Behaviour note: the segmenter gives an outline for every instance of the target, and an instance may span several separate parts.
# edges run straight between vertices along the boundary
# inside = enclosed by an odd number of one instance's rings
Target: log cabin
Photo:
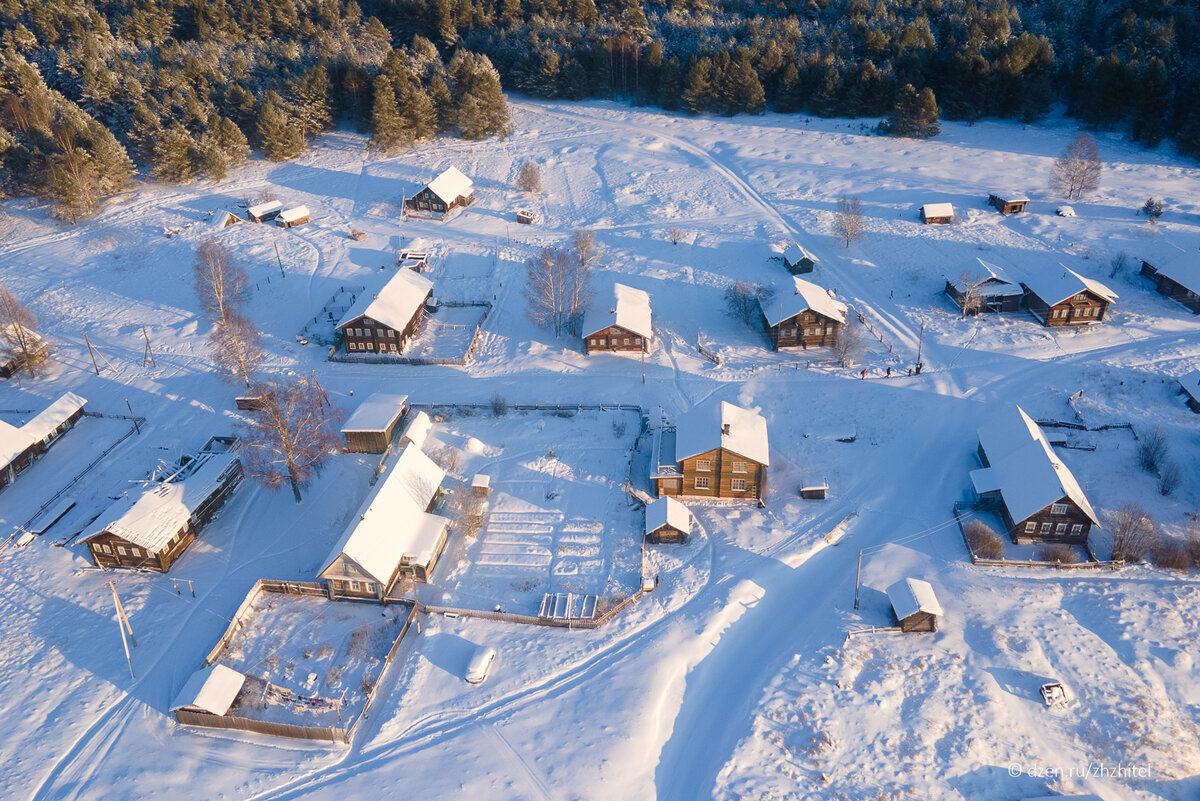
[[[317,576],[325,582],[330,599],[372,600],[384,603],[399,577],[410,574],[415,581],[428,581],[447,545],[448,518],[432,513],[438,500],[446,473],[415,445],[409,444],[369,497],[331,552]]]
[[[922,580],[907,578],[890,585],[886,590],[897,623],[903,632],[937,632],[938,618],[944,614],[930,583]]]
[[[791,243],[786,248],[782,257],[785,265],[792,274],[802,274],[812,272],[819,261],[816,257],[799,244]]]
[[[685,543],[690,535],[692,524],[692,515],[686,506],[672,497],[661,497],[648,504],[645,509],[644,539],[649,543]]]
[[[653,335],[651,309],[649,295],[644,291],[616,283],[613,288],[613,297],[609,304],[594,304],[584,317],[583,336],[586,354],[601,351],[615,352],[623,351],[646,352]]]
[[[342,334],[344,352],[350,354],[372,353],[400,355],[409,340],[417,331],[423,318],[425,301],[432,296],[433,282],[413,270],[398,270],[377,294],[362,293],[344,315],[335,328]]]
[[[1077,480],[1055,452],[1037,423],[1018,406],[978,430],[979,443],[977,453],[983,468],[971,471],[972,486],[981,508],[998,512],[1012,540],[1017,543],[1059,543],[1086,545],[1091,528],[1100,525],[1098,518]]]
[[[1009,214],[1020,213],[1024,211],[1029,199],[1022,194],[1016,193],[997,194],[993,193],[989,195],[989,203],[998,210],[1001,214]]]
[[[0,490],[9,485],[22,473],[29,468],[58,441],[62,434],[74,426],[84,414],[85,399],[73,393],[68,392],[20,427],[0,420]]]
[[[922,221],[926,224],[949,224],[953,222],[954,218],[954,210],[951,203],[933,203],[922,205],[920,212]]]
[[[769,465],[769,451],[766,421],[755,412],[726,402],[698,407],[680,418],[675,428],[656,428],[652,446],[651,480],[657,497],[724,498],[764,502],[766,494],[766,472]]]
[[[443,172],[421,190],[406,201],[407,208],[439,215],[444,220],[454,209],[464,207],[473,202],[474,193],[473,182],[456,168],[452,166]]]
[[[967,314],[1020,311],[1021,302],[1025,292],[1019,282],[1012,280],[1002,268],[978,258],[976,267],[969,269],[957,278],[946,278],[945,294],[961,309]]]
[[[1148,278],[1154,282],[1157,292],[1180,303],[1196,314],[1200,314],[1200,265],[1194,264],[1168,263],[1160,268],[1143,259],[1140,275]]]
[[[1200,413],[1200,370],[1194,370],[1179,379],[1180,387],[1179,394],[1184,396],[1186,404],[1191,411],[1196,413]]]
[[[1101,282],[1083,276],[1059,264],[1061,271],[1048,271],[1032,276],[1021,282],[1025,290],[1024,305],[1045,327],[1090,325],[1102,321],[1118,295]]]
[[[366,398],[346,420],[341,429],[348,452],[376,453],[384,453],[390,444],[395,427],[407,410],[407,396],[387,393],[373,393]]]
[[[250,222],[263,223],[272,220],[282,212],[283,206],[280,201],[268,201],[247,208],[247,217]]]
[[[135,496],[126,495],[111,505],[97,520],[83,538],[94,563],[97,567],[144,569],[165,573],[182,555],[225,503],[242,480],[243,472],[240,459],[230,451],[236,443],[235,439],[214,437],[195,455],[186,459],[175,472]]]
[[[282,211],[275,217],[275,222],[277,226],[285,229],[308,223],[310,220],[310,214],[306,204]]]
[[[767,302],[760,301],[760,310],[765,329],[774,350],[793,348],[831,347],[836,345],[840,328],[845,324],[847,309],[845,305],[831,296],[828,290],[798,277],[793,277],[790,294],[780,288]]]

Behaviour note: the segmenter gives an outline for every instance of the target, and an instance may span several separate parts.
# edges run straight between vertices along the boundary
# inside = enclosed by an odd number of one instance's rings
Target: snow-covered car
[[[496,655],[495,649],[488,647],[480,647],[473,656],[468,666],[465,676],[465,682],[472,684],[480,684],[485,680]]]
[[[1064,217],[1075,217],[1076,215],[1073,207],[1066,205],[1057,208],[1055,213],[1059,216]]]

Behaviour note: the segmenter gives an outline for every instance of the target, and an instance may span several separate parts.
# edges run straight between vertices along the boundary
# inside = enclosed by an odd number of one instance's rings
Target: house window
[[[596,338],[592,338],[589,340],[589,344],[593,347],[597,345],[597,340]]]
[[[366,349],[370,351],[374,351],[374,344],[370,342],[369,342],[365,344]]]
[[[1071,528],[1071,535],[1078,535],[1082,533],[1083,526],[1079,523],[1074,523]]]
[[[116,549],[118,555],[127,557],[128,553],[124,546],[118,545],[117,544]]]
[[[1068,523],[1061,522],[1056,525],[1055,533],[1060,536],[1065,535],[1067,528]]]
[[[695,479],[695,488],[698,489],[706,490],[710,489],[710,478],[706,476],[697,476]]]
[[[1031,534],[1036,532],[1037,524],[1035,521],[1030,521],[1025,524],[1025,533]]]
[[[679,479],[664,479],[661,484],[663,490],[678,490],[680,487]]]
[[[112,552],[111,548],[105,544],[99,544],[97,549],[101,552],[105,554],[111,554]]]
[[[374,335],[374,331],[370,328],[366,328],[365,330],[364,328],[365,333],[365,337],[366,336],[370,337]]]
[[[1040,533],[1044,536],[1049,534],[1051,529],[1051,524],[1048,522],[1043,522],[1041,525]]]
[[[747,462],[736,461],[732,463],[732,472],[736,474],[742,474],[747,472]]]
[[[795,330],[790,328],[786,328],[782,330],[782,336],[788,338],[792,338],[795,334]]]
[[[1067,514],[1068,509],[1068,505],[1064,503],[1057,503],[1052,505],[1051,509],[1051,513],[1055,515],[1063,515]]]
[[[347,345],[347,349],[350,351],[356,351],[357,349],[357,344],[353,342],[348,342]]]
[[[695,464],[695,470],[699,472],[711,472],[711,461],[706,459],[698,459]]]
[[[395,330],[391,329],[387,329],[387,333],[386,335],[390,338],[395,338],[396,334]]]
[[[143,557],[143,551],[139,548],[135,547],[131,547],[130,550],[131,554],[136,557]]]
[[[746,488],[746,479],[735,478],[731,480],[731,491],[744,491]]]
[[[352,591],[356,592],[360,591],[360,586],[361,586],[359,581],[351,581],[350,584]]]
[[[625,337],[624,340],[624,345],[628,345],[627,346],[631,344],[631,341],[629,337]]]
[[[372,593],[376,593],[376,587],[375,583],[371,582],[364,582],[363,587],[366,592]]]

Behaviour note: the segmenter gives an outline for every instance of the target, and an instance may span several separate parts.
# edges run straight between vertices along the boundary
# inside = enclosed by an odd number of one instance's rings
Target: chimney
[[[726,436],[730,435],[730,423],[725,423],[722,427],[722,434]]]

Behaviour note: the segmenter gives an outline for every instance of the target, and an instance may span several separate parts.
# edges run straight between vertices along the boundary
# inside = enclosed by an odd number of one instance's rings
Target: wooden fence
[[[238,608],[221,638],[205,658],[205,665],[213,665],[228,646],[233,637],[244,623],[244,618],[253,603],[262,592],[328,597],[324,585],[317,582],[295,581],[284,581],[261,579],[256,582]]]
[[[1123,562],[1097,560],[1089,546],[1085,546],[1089,561],[1071,563],[1036,560],[1022,560],[990,559],[977,556],[970,543],[966,533],[965,520],[974,509],[969,505],[957,501],[953,506],[955,516],[966,548],[973,564],[986,567],[1030,567],[1051,568],[1063,570],[1092,569],[1105,567],[1115,569],[1123,566]],[[1054,543],[1047,543],[1048,547]]]
[[[719,366],[721,363],[720,355],[706,348],[701,341],[700,335],[698,332],[697,341],[697,349],[700,354],[714,364]]]
[[[228,715],[216,715],[183,709],[179,709],[174,712],[176,720],[181,724],[211,728],[237,730],[295,739],[320,740],[336,743],[349,743],[351,730],[337,727],[315,727],[278,723]]]
[[[601,615],[590,619],[560,619],[485,610],[417,604],[420,611],[427,614],[447,614],[528,625],[574,629],[597,629],[639,599],[646,591],[639,589],[633,594],[625,598]]]

